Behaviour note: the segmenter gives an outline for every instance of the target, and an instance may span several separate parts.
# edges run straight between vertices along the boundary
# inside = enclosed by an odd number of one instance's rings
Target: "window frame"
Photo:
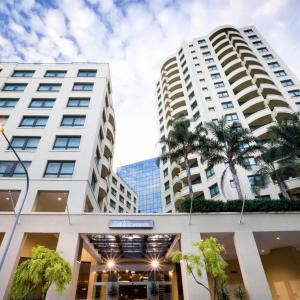
[[[45,128],[47,124],[47,122],[49,118],[48,116],[23,116],[23,117],[20,122],[19,127],[28,128]],[[25,119],[32,119],[34,120],[32,124],[33,125],[23,125],[23,123]],[[45,124],[41,125],[37,125],[37,122],[40,120],[45,120]]]
[[[72,136],[60,135],[56,135],[52,149],[53,150],[78,150],[80,149],[81,137],[82,136]],[[66,139],[66,141],[65,146],[56,146],[58,139]],[[72,139],[79,139],[78,146],[69,146],[70,143],[72,143]]]
[[[48,160],[46,166],[43,177],[46,178],[72,178],[74,174],[76,160]],[[58,172],[56,173],[51,173],[47,172],[49,165],[53,163],[53,164],[55,163],[59,164]],[[68,163],[73,163],[72,173],[62,173],[62,171],[64,164],[70,164]],[[58,175],[56,176],[47,176],[49,175]]]
[[[41,138],[40,136],[13,136],[10,143],[11,143],[12,147],[8,146],[7,150],[12,150],[12,148],[18,151],[27,150],[36,150],[38,147],[39,142]],[[18,147],[18,146],[13,145],[14,143],[17,139],[24,139],[24,143],[23,145]],[[29,143],[34,140],[38,142],[37,143],[36,146],[32,147],[29,147],[28,144]]]
[[[37,92],[60,92],[60,90],[62,86],[62,84],[60,83],[40,83],[37,89]],[[44,87],[47,87],[48,85],[48,89],[45,90],[40,88]]]
[[[85,125],[86,116],[84,115],[63,115],[62,118],[60,125],[60,127],[84,127]],[[83,124],[79,124],[77,125],[75,124],[76,120],[76,118],[79,119],[83,119]],[[72,124],[64,124],[64,121],[67,119],[73,119],[72,122]]]
[[[1,169],[1,163],[12,163],[12,165],[9,171],[10,172],[0,172],[0,178],[3,177],[25,177],[26,175],[26,174],[22,166],[19,161],[7,160],[0,160],[0,171]],[[31,164],[31,161],[22,161],[27,170],[28,171]],[[22,169],[22,172],[19,172],[15,173],[16,169],[19,168],[19,166],[21,171]],[[7,176],[5,176],[5,174],[10,174]],[[16,175],[18,176],[13,176]]]

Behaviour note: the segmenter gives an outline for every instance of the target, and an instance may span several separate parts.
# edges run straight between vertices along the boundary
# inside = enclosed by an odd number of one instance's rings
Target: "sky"
[[[239,27],[254,25],[265,37],[296,75],[300,79],[300,0],[147,0],[27,0],[0,0],[0,61],[5,62],[9,61],[24,62],[109,62],[111,71],[113,98],[116,117],[116,141],[114,157],[114,170],[119,166],[158,156],[158,134],[155,86],[159,77],[160,67],[166,58],[177,51],[183,41],[190,41],[194,38],[206,35],[216,27],[225,24]]]

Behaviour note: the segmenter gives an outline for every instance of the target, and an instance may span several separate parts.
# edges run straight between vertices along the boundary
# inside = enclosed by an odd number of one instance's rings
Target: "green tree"
[[[38,295],[38,299],[45,299],[49,288],[53,283],[56,287],[56,290],[61,293],[65,290],[66,286],[72,280],[72,272],[70,264],[57,252],[49,249],[43,246],[38,245],[32,249],[32,258],[21,263],[16,270],[11,289],[11,299],[15,299],[19,300],[24,299],[32,300]]]
[[[213,237],[208,238],[192,244],[197,248],[197,254],[191,253],[183,253],[179,251],[172,252],[172,259],[173,263],[179,263],[180,261],[184,261],[186,265],[187,270],[192,276],[197,284],[205,288],[211,295],[215,299],[217,295],[219,299],[221,299],[220,290],[225,290],[226,283],[227,277],[225,271],[227,264],[221,255],[226,251],[223,245],[219,243],[217,239]],[[214,281],[214,286],[212,290],[211,290],[200,281],[200,277],[202,276],[202,270],[205,269],[208,276]]]
[[[241,284],[237,284],[235,288],[234,293],[237,299],[242,300],[244,300],[246,297],[246,292],[242,285]]]
[[[258,153],[263,148],[255,142],[255,138],[248,129],[243,128],[239,122],[227,122],[226,118],[224,117],[216,122],[210,122],[206,124],[206,128],[209,134],[209,135],[206,139],[206,144],[201,147],[200,151],[203,157],[208,160],[208,167],[213,167],[219,164],[226,164],[221,179],[221,187],[224,194],[224,181],[227,170],[229,169],[232,175],[237,191],[239,199],[244,200],[237,172],[237,166],[244,168],[249,167],[248,159]]]
[[[192,208],[193,204],[194,196],[192,184],[191,173],[190,169],[191,169],[189,161],[188,156],[193,153],[198,149],[198,144],[199,142],[198,135],[190,130],[190,121],[186,119],[179,119],[172,123],[173,128],[170,132],[168,136],[161,139],[160,143],[168,148],[168,151],[162,154],[160,157],[161,160],[170,159],[171,161],[175,161],[179,162],[183,158],[187,174],[187,178],[189,191],[189,196],[191,203],[191,208],[190,212],[192,212]]]

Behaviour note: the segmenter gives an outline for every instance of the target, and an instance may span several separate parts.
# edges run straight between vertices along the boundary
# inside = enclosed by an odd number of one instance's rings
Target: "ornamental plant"
[[[10,298],[16,300],[20,300],[45,299],[49,288],[52,284],[55,285],[57,291],[62,294],[68,284],[72,278],[72,271],[71,266],[58,252],[39,245],[32,249],[32,257],[29,259],[21,263],[17,268],[12,284]]]

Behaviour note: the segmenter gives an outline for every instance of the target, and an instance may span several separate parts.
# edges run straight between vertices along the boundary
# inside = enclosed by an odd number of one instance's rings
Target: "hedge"
[[[268,200],[262,199],[248,200],[248,198],[245,202],[244,212],[272,212],[295,211],[300,211],[300,200]],[[193,212],[201,212],[205,213],[210,212],[239,212],[241,211],[243,200],[229,200],[225,202],[217,200],[207,200],[195,199],[193,203]],[[186,199],[181,202],[178,208],[179,212],[190,212],[190,199]]]

